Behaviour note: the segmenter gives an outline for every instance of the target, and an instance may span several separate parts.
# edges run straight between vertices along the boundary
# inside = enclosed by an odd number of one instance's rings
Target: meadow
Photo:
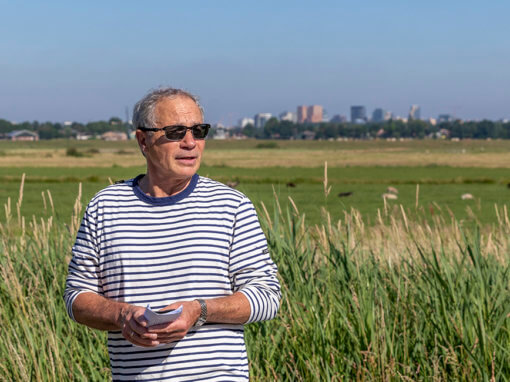
[[[256,148],[260,142],[209,142],[201,174],[223,181],[239,181],[238,188],[254,200],[274,258],[278,266],[283,295],[281,309],[276,320],[245,327],[253,381],[419,380],[510,381],[510,223],[508,210],[510,142],[277,142],[277,148]],[[143,173],[143,165],[132,143],[83,142],[24,143],[12,146],[0,141],[0,195],[5,206],[0,222],[0,324],[3,330],[0,345],[0,380],[26,381],[109,380],[106,334],[73,324],[66,316],[62,296],[70,249],[86,202],[97,190],[112,181]],[[399,199],[385,202],[381,196],[389,185],[399,188]],[[65,153],[71,144],[85,156],[68,158]],[[459,196],[468,191],[476,199],[464,201]],[[339,192],[353,192],[352,197],[338,198]]]
[[[250,197],[257,206],[263,201],[271,211],[275,194],[286,207],[290,196],[301,208],[311,222],[320,222],[320,207],[327,207],[335,220],[352,208],[360,210],[366,222],[373,222],[378,210],[384,208],[383,194],[390,185],[399,189],[398,201],[386,200],[391,205],[403,205],[411,215],[418,210],[427,210],[429,217],[450,210],[462,221],[473,220],[474,213],[483,224],[494,222],[496,217],[493,205],[507,203],[510,195],[510,143],[506,141],[405,141],[401,142],[367,141],[318,142],[314,141],[208,141],[200,174],[223,182],[236,181],[238,189]],[[133,141],[119,142],[61,140],[32,142],[0,142],[0,204],[16,197],[22,174],[26,174],[25,183],[24,212],[28,217],[46,209],[41,193],[51,193],[55,201],[54,207],[57,218],[69,216],[80,182],[83,190],[83,200],[87,201],[99,190],[113,181],[130,178],[145,171],[143,159]],[[326,199],[323,191],[324,169],[326,161],[328,165],[327,177],[331,190]],[[461,194],[472,193],[474,200],[461,200]],[[65,151],[73,148],[81,156],[68,156]],[[352,193],[347,197],[337,197],[341,193]]]

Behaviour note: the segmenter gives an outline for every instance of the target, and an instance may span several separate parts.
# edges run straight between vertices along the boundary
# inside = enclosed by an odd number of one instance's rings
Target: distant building
[[[417,105],[411,105],[409,112],[408,119],[411,120],[417,120],[421,119],[421,110],[419,106]]]
[[[347,122],[347,118],[343,115],[338,114],[334,116],[333,117],[330,121],[330,122],[337,123],[343,123]]]
[[[453,122],[454,120],[453,116],[452,116],[449,114],[442,114],[438,116],[437,123],[449,122]]]
[[[379,122],[383,122],[384,120],[384,110],[380,108],[377,108],[373,111],[372,116],[372,121],[377,123]]]
[[[92,139],[92,136],[88,134],[81,132],[77,132],[76,135],[76,139],[79,140],[87,140]]]
[[[307,118],[307,110],[308,112],[307,106],[302,105],[297,107],[297,123],[299,123],[301,124],[306,122]]]
[[[387,121],[391,119],[392,119],[392,113],[389,111],[385,110],[381,108],[377,108],[373,111],[372,116],[372,121],[377,123]]]
[[[39,135],[35,132],[34,132],[27,130],[14,130],[16,131],[12,131],[7,134],[7,139],[13,141],[38,141],[39,139]]]
[[[221,125],[220,125],[215,128],[215,132],[213,138],[213,139],[218,140],[223,140],[227,138],[227,133],[225,127],[224,127]]]
[[[272,114],[270,113],[259,113],[255,115],[254,120],[254,124],[255,128],[263,128],[267,122],[272,116]]]
[[[123,141],[128,139],[128,135],[124,132],[118,131],[109,131],[107,132],[106,132],[101,135],[101,139],[105,140],[106,141]]]
[[[254,125],[254,119],[250,118],[243,118],[239,120],[239,125],[242,129],[243,128],[249,124]]]
[[[319,105],[313,105],[308,107],[307,111],[307,115],[306,122],[313,123],[319,123],[323,121],[323,107]]]
[[[301,139],[306,140],[314,140],[316,135],[316,133],[312,131],[308,130],[305,131],[301,133]]]
[[[286,112],[282,112],[279,116],[279,119],[282,121],[288,121],[296,123],[297,121],[297,117],[296,113],[285,111]]]
[[[354,123],[363,123],[367,121],[366,109],[365,106],[351,106],[350,110],[351,112],[351,122]]]

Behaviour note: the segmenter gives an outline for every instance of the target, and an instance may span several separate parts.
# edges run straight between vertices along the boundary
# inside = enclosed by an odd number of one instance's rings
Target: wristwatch
[[[198,301],[201,307],[201,312],[199,317],[195,323],[194,325],[195,327],[199,327],[203,325],[206,322],[207,318],[207,307],[206,302],[202,299],[197,299],[194,301]]]

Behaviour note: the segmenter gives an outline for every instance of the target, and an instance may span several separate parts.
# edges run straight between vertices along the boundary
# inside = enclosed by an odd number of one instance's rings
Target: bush
[[[279,145],[275,142],[263,142],[265,143],[260,143],[256,145],[256,148],[265,149],[272,149],[279,148]]]
[[[76,148],[72,147],[71,147],[66,150],[66,156],[77,157],[83,157],[84,155],[83,153],[79,151]]]

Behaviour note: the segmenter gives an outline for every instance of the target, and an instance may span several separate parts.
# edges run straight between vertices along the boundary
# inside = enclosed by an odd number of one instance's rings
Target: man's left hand
[[[183,309],[181,314],[178,319],[169,323],[152,326],[148,328],[148,333],[157,333],[157,341],[160,343],[169,343],[182,339],[199,318],[201,310],[200,304],[196,301],[180,301],[169,305],[162,309],[162,311],[166,311],[176,309],[182,305]]]

